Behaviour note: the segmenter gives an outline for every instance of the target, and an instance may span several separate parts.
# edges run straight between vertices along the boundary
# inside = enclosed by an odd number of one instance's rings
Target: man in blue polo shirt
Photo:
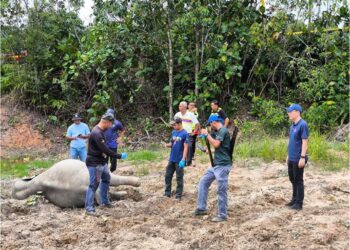
[[[171,150],[168,164],[166,168],[165,181],[165,189],[164,196],[171,197],[171,192],[172,180],[174,172],[176,172],[176,179],[177,183],[176,194],[175,198],[181,201],[183,190],[183,186],[184,168],[186,164],[187,151],[188,151],[189,136],[186,130],[182,126],[182,119],[178,118],[169,124],[174,128],[171,136],[170,143],[166,144],[167,147],[171,147]]]
[[[70,144],[70,157],[73,159],[79,159],[84,162],[86,161],[87,154],[86,145],[86,141],[89,137],[90,133],[89,127],[85,123],[81,122],[82,118],[79,114],[74,114],[72,121],[75,122],[71,125],[70,125],[67,131],[66,138],[71,141]]]
[[[291,201],[285,205],[295,210],[301,210],[303,206],[304,192],[304,185],[303,178],[304,168],[307,161],[307,154],[306,156],[309,135],[308,130],[308,126],[306,122],[301,118],[302,108],[299,104],[293,104],[285,109],[288,113],[289,118],[292,122],[290,129],[288,148],[287,165],[288,163],[288,175],[293,187],[293,192]]]

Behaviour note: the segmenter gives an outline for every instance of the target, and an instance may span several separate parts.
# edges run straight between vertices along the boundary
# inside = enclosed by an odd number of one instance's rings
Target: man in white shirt
[[[193,152],[194,152],[192,148],[194,147],[195,143],[196,136],[195,135],[195,131],[197,131],[200,129],[200,125],[195,115],[187,110],[187,104],[185,101],[181,101],[179,105],[179,112],[175,114],[174,119],[179,118],[183,121],[182,122],[183,129],[185,129],[189,136],[188,150],[187,159],[186,165],[189,166],[192,164]],[[194,124],[194,129],[193,127]]]

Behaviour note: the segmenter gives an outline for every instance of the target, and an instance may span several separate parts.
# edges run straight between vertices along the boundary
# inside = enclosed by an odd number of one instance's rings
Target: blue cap
[[[107,113],[114,115],[115,111],[111,108],[108,108],[106,112]]]
[[[302,112],[302,108],[299,104],[295,104],[295,103],[286,108],[286,110],[288,113],[294,111],[294,110],[297,111]]]
[[[224,120],[217,115],[210,115],[210,117],[208,119],[208,124],[209,124],[214,121],[221,122],[222,124],[223,121]]]

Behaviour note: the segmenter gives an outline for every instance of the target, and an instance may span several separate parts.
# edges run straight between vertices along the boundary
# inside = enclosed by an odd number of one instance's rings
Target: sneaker
[[[100,205],[102,209],[103,208],[111,208],[114,206],[110,203],[106,204],[102,204]]]
[[[98,217],[99,215],[97,212],[93,211],[85,211],[85,215],[93,216],[94,217]]]
[[[177,201],[181,201],[182,197],[181,196],[177,196],[175,198]]]
[[[169,194],[164,194],[163,196],[170,198],[172,196]]]
[[[295,204],[290,207],[290,208],[294,210],[298,211],[302,210],[302,206],[297,204]]]
[[[222,222],[227,220],[227,218],[220,217],[216,216],[218,217],[215,217],[210,221],[215,222]]]
[[[194,216],[198,216],[207,215],[207,213],[208,215],[207,210],[204,210],[196,209],[193,213]]]
[[[289,202],[284,205],[289,207],[293,206],[295,202],[293,200]]]

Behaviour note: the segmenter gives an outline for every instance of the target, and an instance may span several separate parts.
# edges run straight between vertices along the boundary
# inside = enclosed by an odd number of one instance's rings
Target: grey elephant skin
[[[71,159],[67,159],[54,164],[51,168],[37,176],[31,178],[19,179],[15,181],[12,192],[13,198],[21,200],[29,197],[30,195],[41,194],[52,203],[62,208],[82,207],[85,203],[85,194],[89,184],[89,174],[85,163],[78,160]],[[129,176],[119,176],[111,173],[110,186],[129,185],[136,187],[140,185],[140,178]],[[99,188],[96,193],[96,199],[99,204]],[[120,193],[120,195],[125,195],[125,193]]]

